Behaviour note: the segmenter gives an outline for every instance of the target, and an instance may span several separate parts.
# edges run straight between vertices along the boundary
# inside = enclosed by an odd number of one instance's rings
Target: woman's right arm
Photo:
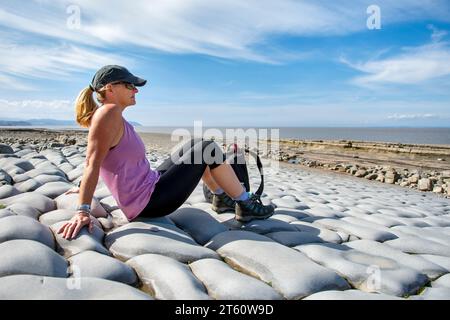
[[[98,182],[101,164],[106,156],[116,137],[122,125],[122,115],[119,108],[110,108],[102,110],[98,110],[92,120],[88,137],[88,146],[86,154],[86,162],[81,185],[80,184],[78,205],[85,204],[91,204],[94,193]],[[89,231],[92,232],[93,225],[89,215],[80,211],[72,219],[61,227],[58,231],[64,238],[69,239],[76,237],[82,227],[89,224]]]

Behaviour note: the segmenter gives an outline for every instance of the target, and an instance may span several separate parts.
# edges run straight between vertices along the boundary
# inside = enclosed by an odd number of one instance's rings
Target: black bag
[[[262,163],[258,154],[250,150],[246,147],[243,149],[238,147],[236,142],[228,147],[226,154],[227,161],[232,167],[236,175],[241,183],[245,188],[248,193],[250,190],[250,185],[249,178],[245,156],[246,153],[253,157],[256,161],[257,166],[260,174],[261,180],[260,186],[254,194],[260,197],[262,195],[264,187],[264,181],[263,168]],[[203,183],[203,191],[205,198],[207,202],[212,203],[213,194],[206,185],[207,184]]]

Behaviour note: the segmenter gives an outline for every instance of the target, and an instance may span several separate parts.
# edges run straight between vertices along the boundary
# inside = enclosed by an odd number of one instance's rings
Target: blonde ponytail
[[[88,127],[90,123],[91,118],[94,112],[98,107],[98,106],[93,97],[93,89],[89,86],[81,91],[78,96],[75,103],[76,116],[76,120],[78,124],[79,124],[83,127]]]

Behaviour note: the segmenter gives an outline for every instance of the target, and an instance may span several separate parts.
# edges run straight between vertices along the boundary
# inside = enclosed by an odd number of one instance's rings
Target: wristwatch
[[[77,207],[77,211],[82,211],[88,214],[92,213],[91,212],[91,208],[89,204],[82,204]]]

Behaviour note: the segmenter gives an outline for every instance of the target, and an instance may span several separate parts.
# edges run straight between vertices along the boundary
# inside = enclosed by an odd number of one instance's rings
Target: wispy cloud
[[[0,105],[3,107],[8,109],[8,111],[12,111],[16,112],[25,109],[32,109],[37,110],[41,109],[48,110],[68,110],[73,108],[74,101],[68,100],[10,100],[0,99]]]
[[[21,44],[17,44],[7,38],[7,36],[2,35],[3,42],[0,45],[0,84],[7,84],[11,89],[20,90],[32,90],[36,88],[34,84],[30,80],[37,78],[44,79],[67,79],[72,76],[74,72],[83,72],[87,70],[97,70],[99,65],[114,64],[120,64],[131,65],[132,63],[129,59],[113,54],[100,52],[97,50],[78,47],[74,45],[57,45],[51,44],[44,46]]]
[[[50,117],[54,119],[70,119],[74,117],[74,101],[61,99],[47,100],[31,100],[27,99],[21,100],[14,100],[0,99],[0,118],[8,118],[12,117],[24,119],[37,118]]]
[[[270,39],[275,36],[318,36],[343,35],[366,29],[367,7],[373,3],[368,0],[346,0],[335,3],[330,1],[260,0],[241,1],[237,0],[160,0],[156,1],[136,0],[131,4],[123,1],[64,0],[58,1],[36,0],[22,3],[18,6],[15,2],[0,0],[0,25],[21,35],[20,41],[14,41],[8,31],[1,34],[2,42],[0,49],[0,82],[5,83],[10,77],[34,77],[47,78],[55,76],[63,77],[75,70],[92,70],[103,64],[120,62],[130,66],[130,60],[108,53],[111,47],[133,45],[141,48],[179,54],[201,54],[226,59],[255,61],[263,63],[278,63],[311,57],[307,52],[290,52],[285,48],[278,48]],[[428,1],[425,6],[423,0],[402,0],[394,1],[380,0],[376,3],[382,8],[383,24],[429,17],[450,21],[450,17],[441,14],[450,8],[447,0]],[[380,82],[391,78],[398,82],[425,79],[436,73],[434,63],[428,63],[428,67],[422,66],[423,72],[414,73],[412,77],[395,77],[397,60],[386,60],[354,65],[359,69],[372,75],[358,79],[360,83]],[[425,53],[418,52],[415,57],[401,57],[406,72],[421,62]],[[33,86],[16,78],[11,84],[17,89],[24,90]],[[440,61],[449,57],[436,50],[434,59]],[[79,12],[79,28],[71,26],[68,22],[78,18]],[[443,34],[433,30],[436,39]],[[35,35],[46,41],[37,42]],[[77,12],[71,11],[74,6]]]
[[[409,120],[428,119],[435,119],[439,118],[439,116],[435,114],[429,113],[425,113],[427,114],[393,114],[388,116],[387,119],[394,120]]]
[[[11,28],[50,37],[92,45],[130,44],[171,53],[192,53],[203,54],[230,59],[240,59],[272,63],[287,58],[278,56],[278,50],[268,53],[266,44],[270,37],[278,35],[307,36],[342,35],[366,29],[366,8],[374,2],[371,0],[346,0],[336,3],[326,0],[315,1],[275,0],[251,0],[247,1],[233,0],[161,0],[157,1],[135,0],[132,4],[122,1],[114,1],[66,0],[55,2],[41,0],[23,4],[19,11],[13,4],[5,3],[4,9],[0,9],[0,22]],[[401,21],[432,17],[449,21],[443,12],[448,12],[449,4],[447,0],[400,0],[394,1],[378,0],[377,5],[381,6],[384,25]],[[70,4],[78,6],[80,13],[80,29],[67,28],[66,23],[70,16],[66,11]]]
[[[4,86],[10,89],[24,91],[30,91],[36,89],[32,86],[26,84],[17,79],[17,78],[5,75],[0,72],[0,85]]]
[[[421,46],[404,48],[400,54],[385,58],[378,58],[364,62],[353,63],[342,57],[341,62],[351,67],[369,75],[360,76],[353,79],[354,84],[370,87],[374,85],[393,84],[415,84],[424,82],[431,79],[450,75],[450,49],[449,42],[441,41],[447,33],[438,29],[430,24],[429,29],[432,30],[431,42]]]
[[[447,31],[438,29],[434,25],[430,24],[426,27],[428,27],[428,29],[432,31],[431,38],[432,42],[436,43],[441,41],[443,37],[445,37],[448,33]]]

